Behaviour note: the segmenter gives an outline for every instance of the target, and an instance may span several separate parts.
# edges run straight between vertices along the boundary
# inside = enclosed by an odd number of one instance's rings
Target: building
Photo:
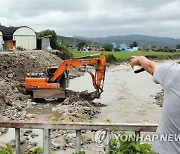
[[[50,37],[52,37],[52,35],[47,35],[49,36],[46,36],[39,38],[41,41],[41,50],[48,50],[46,51],[51,50],[52,50],[51,46],[50,45]]]
[[[90,45],[91,50],[94,51],[98,51],[99,47],[99,45]]]
[[[125,43],[121,43],[123,44],[120,44],[120,48],[119,49],[123,51],[126,51],[127,49],[127,45]]]
[[[1,26],[0,28],[3,34],[4,46],[3,48],[9,50],[13,50],[15,47],[15,49],[30,50],[36,49],[36,34],[34,30],[29,27],[25,26],[17,27],[7,27]]]
[[[3,49],[3,34],[1,30],[0,31],[0,51],[4,50]]]
[[[117,49],[117,47],[116,43],[111,43],[111,47],[113,52],[116,47]]]
[[[133,47],[132,49],[128,49],[129,52],[134,52],[139,50],[139,47]]]

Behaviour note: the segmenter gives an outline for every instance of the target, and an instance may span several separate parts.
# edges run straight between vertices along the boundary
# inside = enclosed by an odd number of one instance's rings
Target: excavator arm
[[[97,66],[95,70],[95,74],[92,73],[88,71],[92,77],[92,79],[93,85],[96,90],[101,90],[102,92],[102,88],[100,88],[102,79],[104,79],[106,63],[106,59],[104,55],[105,54],[100,54],[99,58],[80,59],[68,59],[60,63],[60,64],[54,74],[49,80],[49,82],[53,82],[51,83],[57,82],[58,79],[61,75],[64,72],[68,69],[72,67],[79,66],[95,64],[97,64]]]

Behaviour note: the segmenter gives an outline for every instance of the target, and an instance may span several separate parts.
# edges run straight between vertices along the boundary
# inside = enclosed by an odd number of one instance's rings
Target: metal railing
[[[0,120],[0,127],[9,128],[15,128],[15,141],[16,145],[15,150],[16,150],[16,154],[20,154],[20,129],[42,129],[43,131],[43,142],[44,154],[50,154],[51,150],[51,139],[50,130],[55,130],[53,129],[62,130],[76,130],[76,152],[80,152],[81,150],[81,130],[92,130],[96,131],[102,129],[114,130],[115,127],[117,129],[115,130],[132,131],[136,133],[134,134],[140,135],[140,132],[155,132],[157,127],[157,124],[148,124],[126,123],[113,123],[109,124],[101,123],[86,123],[60,122],[49,122],[21,121],[12,121]],[[110,139],[110,137],[107,141],[107,144],[105,148],[105,152],[108,153],[110,149],[110,145],[108,144]]]

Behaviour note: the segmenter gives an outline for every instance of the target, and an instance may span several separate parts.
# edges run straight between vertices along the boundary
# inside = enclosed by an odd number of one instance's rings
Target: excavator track
[[[66,98],[65,91],[61,89],[35,89],[37,90],[33,90],[33,97],[34,99],[41,98],[50,98],[65,99]]]
[[[43,99],[55,99],[63,101],[64,99],[72,97],[78,97],[84,100],[91,101],[92,101],[96,98],[100,98],[100,93],[98,91],[90,92],[90,93],[87,91],[77,92],[72,90],[62,89],[35,89],[37,90],[33,90],[33,94],[32,97],[34,100]]]

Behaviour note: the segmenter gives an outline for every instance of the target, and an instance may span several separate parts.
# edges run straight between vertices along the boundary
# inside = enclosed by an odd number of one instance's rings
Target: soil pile
[[[50,52],[56,55],[62,59],[62,60],[69,59],[72,55],[68,52],[56,50],[53,50]]]
[[[20,84],[24,84],[24,80],[27,73],[32,72],[42,72],[47,66],[52,65],[56,65],[62,60],[56,56],[53,55],[46,52],[40,51],[34,51],[30,52],[26,51],[28,52],[13,52],[1,53],[0,56],[1,61],[0,64],[0,101],[2,109],[7,105],[9,106],[20,105],[25,103],[27,96],[24,96],[19,90]]]
[[[58,65],[62,60],[56,56],[53,55],[49,53],[41,51],[34,51],[32,52],[23,52],[5,53],[0,55],[1,62],[0,65],[0,78],[2,78],[6,80],[7,81],[24,81],[24,78],[28,72],[41,72],[46,69],[47,66],[56,65]]]
[[[22,51],[20,52],[8,52],[0,53],[0,102],[1,110],[7,105],[13,106],[19,104],[17,105],[25,104],[28,98],[28,96],[23,95],[21,92],[21,88],[24,83],[24,80],[27,73],[40,73],[44,71],[48,66],[55,66],[59,64],[62,60],[57,56],[53,54],[43,51]],[[72,68],[71,70],[70,68],[70,76],[73,77],[79,76],[83,73],[79,73],[76,69]]]

